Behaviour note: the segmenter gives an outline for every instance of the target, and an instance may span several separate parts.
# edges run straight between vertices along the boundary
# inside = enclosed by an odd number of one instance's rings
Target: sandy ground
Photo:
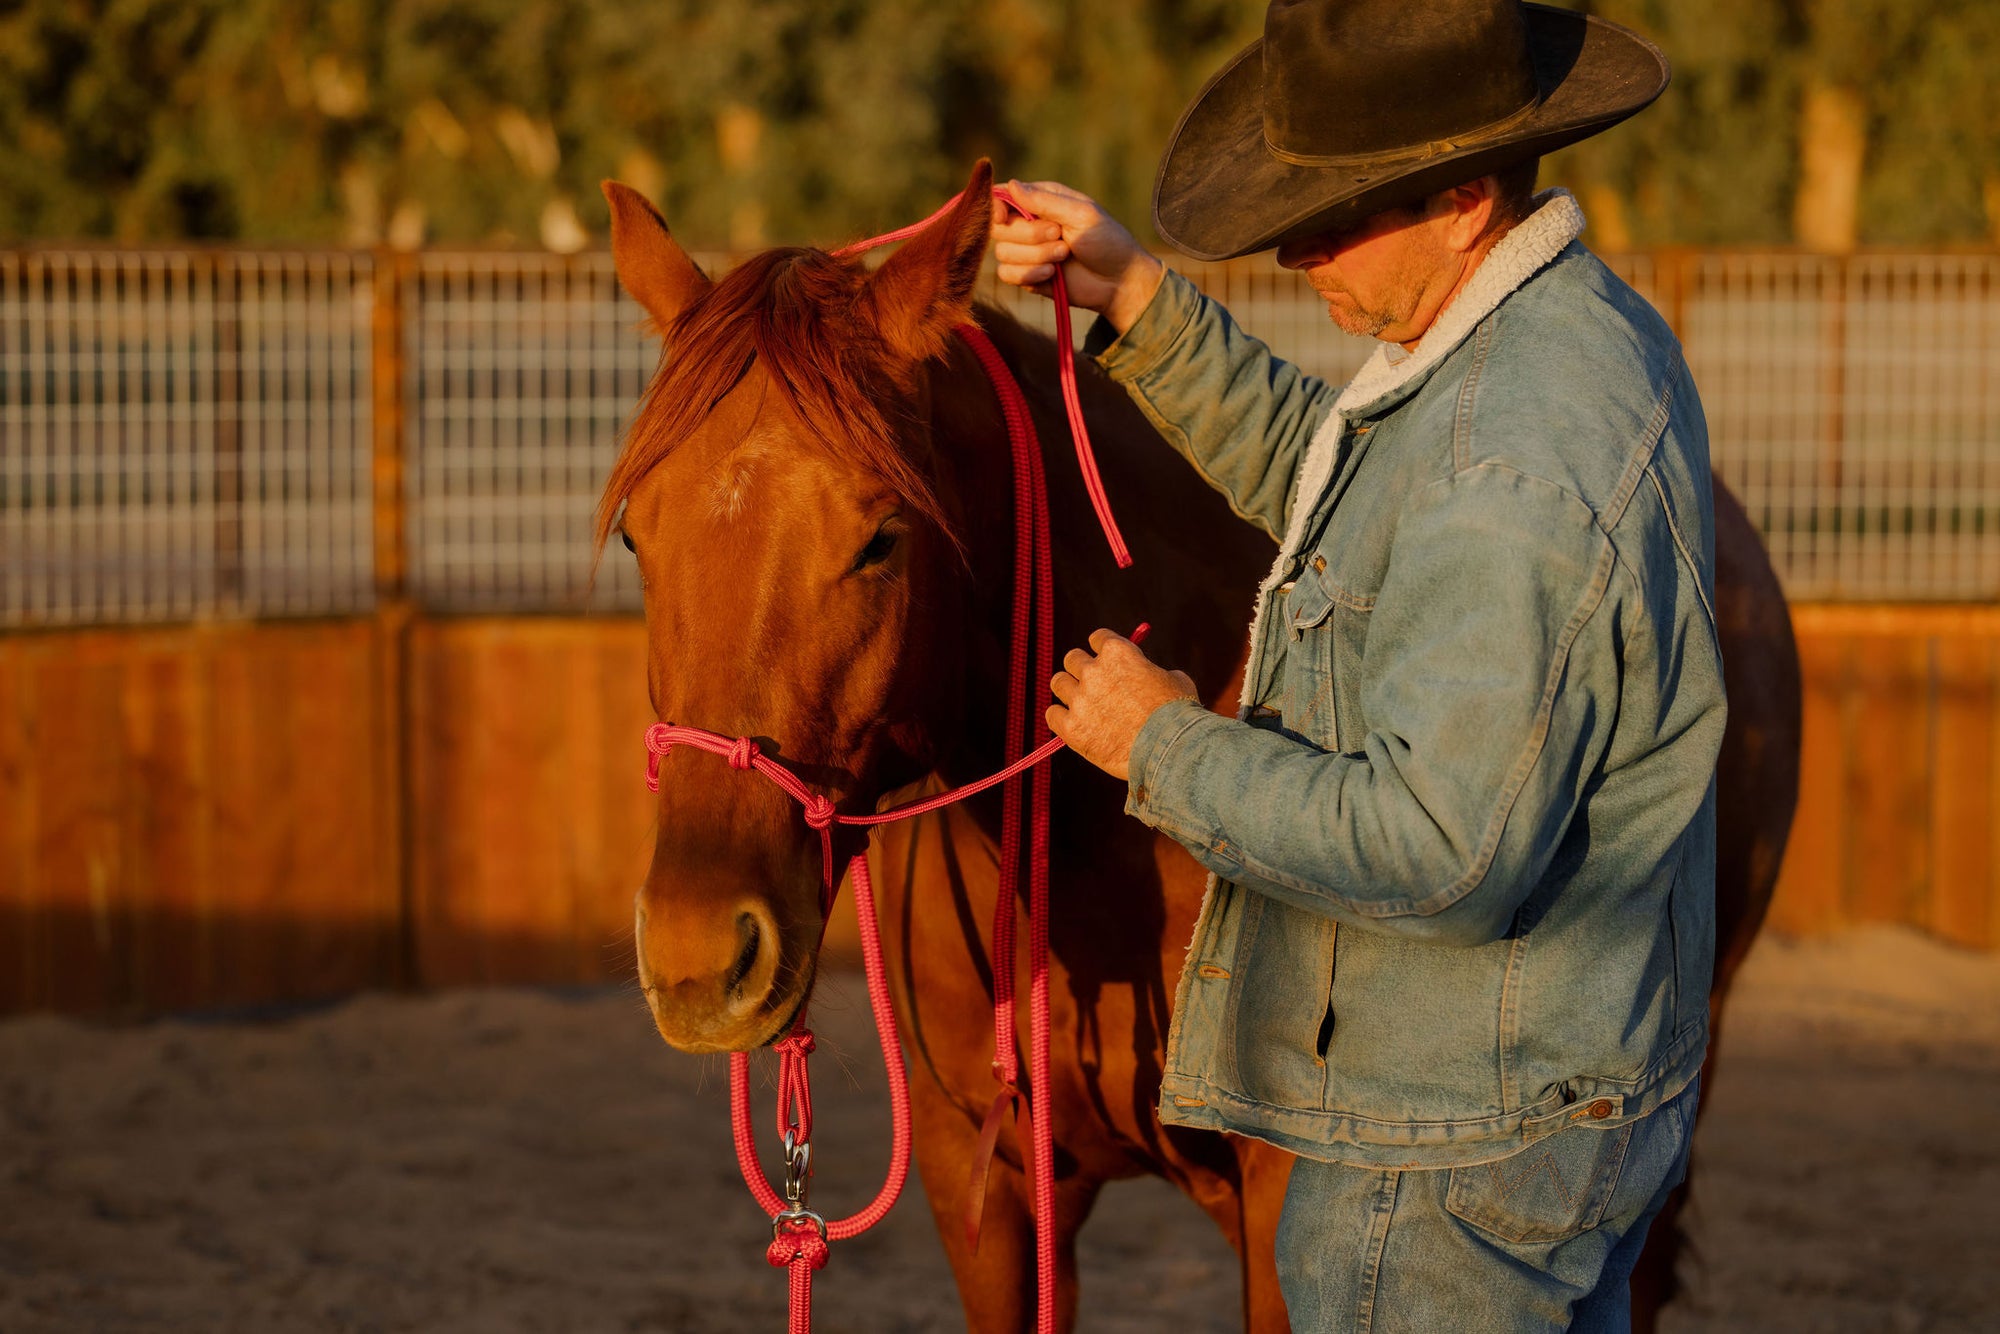
[[[631,995],[493,991],[420,998],[373,996],[284,1021],[100,1026],[39,1017],[0,1024],[0,1331],[767,1331],[782,1328],[783,1282],[760,1258],[766,1232],[736,1177],[725,1124],[724,1065],[668,1053]],[[1671,1331],[2000,1331],[2000,958],[1959,953],[1902,931],[1872,930],[1829,941],[1763,944],[1744,974],[1697,1153],[1699,1259],[1689,1268],[1690,1294],[1668,1314]],[[1203,1218],[1164,1185],[1146,1181],[1112,1189],[1085,1237],[1085,1330],[1203,1333],[1236,1329],[1234,1260]],[[817,1286],[823,1334],[960,1329],[956,1299],[916,1188],[880,1230],[839,1247]],[[886,1117],[858,979],[842,977],[820,1004],[818,1203],[843,1212],[872,1192],[886,1154]]]

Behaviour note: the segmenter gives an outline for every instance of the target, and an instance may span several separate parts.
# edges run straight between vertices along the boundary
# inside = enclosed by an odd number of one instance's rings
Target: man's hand
[[[992,241],[1000,279],[1051,297],[1055,266],[1061,264],[1070,302],[1101,314],[1121,335],[1138,319],[1156,292],[1165,270],[1161,262],[1139,245],[1131,233],[1090,198],[1056,182],[1009,182],[1007,188],[1035,218],[1033,222],[1018,218],[999,199],[994,201]]]
[[[1099,629],[1090,636],[1090,650],[1076,649],[1065,655],[1064,670],[1052,677],[1050,689],[1061,703],[1046,710],[1050,729],[1082,757],[1118,779],[1128,779],[1130,751],[1148,718],[1161,705],[1183,698],[1199,698],[1193,681],[1183,672],[1165,670],[1153,664],[1136,644],[1108,629]]]

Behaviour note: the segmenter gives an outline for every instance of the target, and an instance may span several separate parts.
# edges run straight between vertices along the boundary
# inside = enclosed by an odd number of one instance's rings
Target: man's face
[[[1349,334],[1409,344],[1421,337],[1464,271],[1463,256],[1445,243],[1452,212],[1420,205],[1374,215],[1352,227],[1280,246],[1277,258],[1282,267],[1301,272],[1326,302],[1332,322]]]

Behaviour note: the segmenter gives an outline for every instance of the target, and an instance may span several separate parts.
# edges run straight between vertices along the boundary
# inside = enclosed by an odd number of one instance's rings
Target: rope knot
[[[782,1056],[800,1059],[810,1055],[816,1050],[814,1035],[810,1031],[801,1029],[772,1044],[775,1051]]]
[[[812,1271],[823,1268],[830,1257],[830,1250],[827,1242],[813,1222],[805,1219],[793,1220],[781,1220],[775,1230],[774,1238],[767,1249],[767,1260],[772,1266],[785,1267],[797,1260],[803,1260]]]
[[[761,753],[755,742],[748,737],[735,739],[724,757],[731,768],[740,771],[750,770]]]
[[[814,794],[804,801],[803,818],[810,828],[823,832],[829,830],[835,822],[835,809],[833,803],[822,795]]]
[[[669,725],[656,723],[646,728],[645,743],[647,750],[646,782],[649,790],[657,792],[659,788],[661,760],[673,747]]]

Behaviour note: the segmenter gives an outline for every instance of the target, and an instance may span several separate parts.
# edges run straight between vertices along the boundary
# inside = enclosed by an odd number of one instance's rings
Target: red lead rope
[[[873,826],[933,811],[1005,782],[993,948],[995,999],[995,1077],[1001,1087],[987,1116],[974,1171],[968,1231],[975,1248],[989,1157],[1005,1110],[1021,1107],[1014,989],[1017,899],[1023,812],[1021,774],[1029,769],[1030,1092],[1042,1105],[1028,1114],[1036,1236],[1037,1334],[1055,1334],[1055,1200],[1050,1080],[1048,929],[1049,774],[1043,763],[1062,747],[1038,711],[1031,722],[1038,745],[1027,751],[1030,660],[1053,662],[1053,582],[1048,501],[1038,438],[1018,383],[985,332],[970,323],[956,330],[980,360],[1003,410],[1013,458],[1016,538],[1010,646],[1006,766],[992,775],[938,795],[874,814],[843,815],[783,765],[762,755],[753,741],[686,726],[656,723],[646,732],[648,787],[658,791],[661,759],[679,744],[725,757],[733,770],[758,772],[801,804],[805,821],[822,836],[822,908],[829,914],[838,887],[831,827]],[[813,1117],[806,1061],[814,1046],[803,1009],[790,1034],[773,1045],[779,1056],[777,1127],[785,1148],[785,1193],[774,1191],[758,1163],[749,1104],[749,1054],[731,1054],[732,1128],[739,1168],[753,1197],[774,1223],[767,1259],[790,1273],[790,1334],[810,1334],[811,1275],[828,1261],[828,1242],[855,1237],[880,1221],[893,1206],[907,1177],[911,1137],[907,1075],[898,1040],[865,854],[850,859],[868,991],[888,1078],[892,1115],[891,1161],[883,1185],[866,1208],[831,1223],[807,1207]],[[1080,469],[1115,559],[1125,568],[1132,560],[1113,520],[1084,425],[1076,384],[1066,288],[1059,267],[1054,282],[1059,371]],[[956,206],[956,197],[927,220],[834,253],[848,256],[912,235]],[[1024,217],[1031,217],[1006,190],[993,194]],[[1149,628],[1142,623],[1130,637],[1141,642]]]

